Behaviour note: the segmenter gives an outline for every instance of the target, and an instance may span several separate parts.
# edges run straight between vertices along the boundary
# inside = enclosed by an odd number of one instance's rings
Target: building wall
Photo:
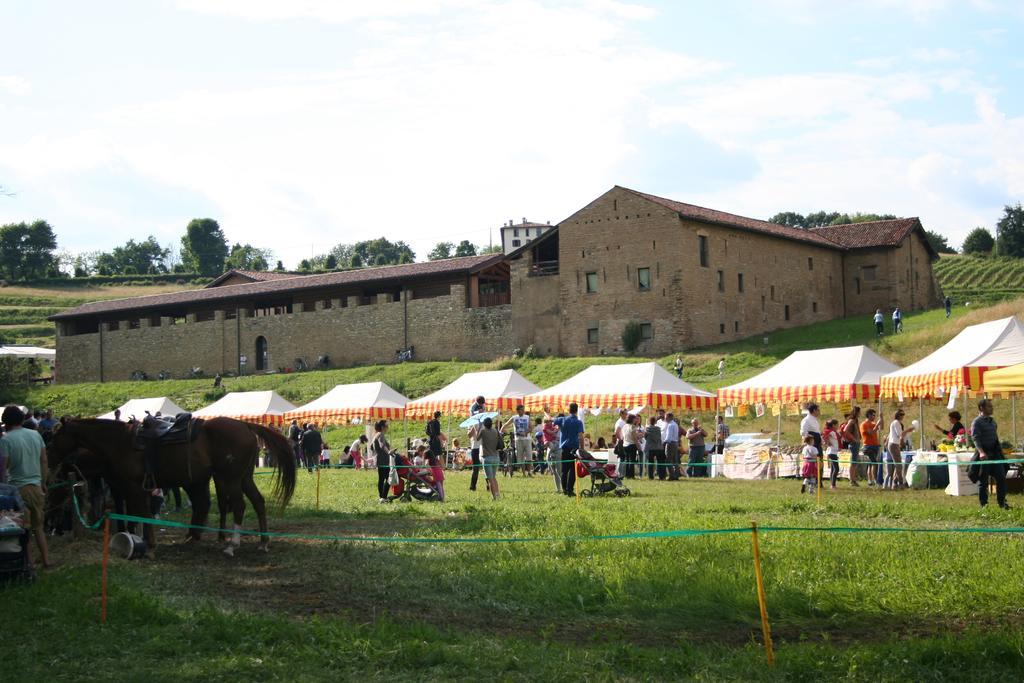
[[[731,341],[772,330],[842,316],[841,251],[708,224],[681,220],[677,213],[621,189],[615,188],[560,224],[560,285],[562,354],[569,355],[593,355],[622,352],[622,332],[631,320],[650,325],[652,334],[637,350],[642,355],[665,355],[683,348]],[[637,268],[650,268],[650,290],[639,289]],[[699,236],[708,239],[708,266],[700,266]],[[598,292],[586,293],[586,273],[598,273]],[[599,328],[597,344],[587,342],[587,328]],[[722,271],[724,292],[718,290],[718,271]],[[743,274],[743,292],[739,291],[739,274]],[[789,305],[789,320],[784,314]]]
[[[559,300],[560,284],[559,274],[537,276],[529,274],[533,263],[531,250],[527,250],[510,262],[512,299],[512,325],[516,347],[525,351],[531,345],[542,355],[559,355],[561,351],[561,321],[562,313]]]
[[[383,294],[379,303],[360,307],[355,296],[345,308],[336,300],[331,308],[282,315],[228,319],[219,311],[214,321],[196,322],[191,315],[185,323],[69,336],[57,335],[57,373],[60,382],[127,380],[136,369],[153,376],[166,369],[179,378],[195,365],[208,374],[237,371],[239,350],[248,357],[247,374],[255,372],[257,337],[262,336],[267,339],[269,368],[294,367],[296,358],[303,358],[311,367],[322,353],[329,355],[333,366],[393,362],[396,350],[406,347],[406,332],[419,360],[487,360],[510,353],[514,345],[511,305],[468,309],[464,285],[452,285],[450,295],[424,299],[389,300]]]
[[[935,307],[941,304],[941,292],[922,236],[915,232],[897,248],[864,249],[848,252],[845,257],[847,316],[872,315],[877,308],[889,313],[897,304],[905,311],[917,310]],[[872,281],[865,270],[874,267],[875,277]]]

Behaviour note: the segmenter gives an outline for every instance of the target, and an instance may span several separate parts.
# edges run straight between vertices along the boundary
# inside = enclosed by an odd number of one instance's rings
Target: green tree
[[[299,270],[302,272],[310,272],[312,269],[312,265],[309,259],[302,259],[299,264]]]
[[[784,211],[776,214],[767,220],[772,223],[789,226],[790,227],[803,228],[807,227],[806,219],[802,214],[790,211]]]
[[[1005,206],[1003,217],[997,223],[996,253],[1001,256],[1024,257],[1024,207],[1019,203],[1015,206]]]
[[[95,269],[102,274],[108,275],[117,274],[146,274],[167,272],[166,261],[170,253],[169,249],[161,247],[151,234],[145,241],[137,242],[131,239],[123,245],[116,247],[110,252],[101,252],[96,255],[94,263]]]
[[[24,222],[0,226],[0,277],[14,280],[48,276],[57,270],[57,260],[55,254],[57,246],[56,237],[51,226],[46,221],[38,220],[30,224]]]
[[[243,245],[236,243],[232,247],[229,255],[226,260],[225,265],[227,269],[233,269],[255,271],[266,271],[269,267],[269,261],[272,253],[268,250],[260,249],[247,244]]]
[[[482,246],[479,249],[478,253],[481,255],[489,254],[502,253],[502,246],[498,244],[487,246],[486,247]]]
[[[990,255],[995,245],[995,241],[991,233],[985,228],[979,226],[972,230],[965,239],[962,246],[962,253],[968,255]]]
[[[440,242],[428,253],[428,260],[432,261],[450,258],[455,245],[451,242]]]
[[[357,254],[353,254],[350,259],[350,268],[359,268],[363,267],[363,261],[361,257]]]
[[[324,263],[324,267],[328,270],[334,270],[338,269],[338,261],[336,256],[332,253],[328,253],[325,258]]]
[[[279,259],[276,263],[275,267],[275,271],[283,271],[285,270],[283,264],[284,263],[280,260]]]
[[[473,256],[477,255],[477,247],[468,240],[462,240],[455,249],[455,256],[458,257]]]
[[[622,339],[623,349],[631,355],[636,352],[642,340],[642,330],[640,324],[634,320],[626,324],[623,330]]]
[[[338,268],[359,268],[365,265],[391,265],[415,261],[415,254],[409,246],[404,241],[392,242],[382,237],[376,239],[359,242],[352,244],[339,244],[332,248],[329,253],[335,257]],[[322,264],[327,255],[313,258],[313,265]]]
[[[191,220],[181,241],[182,247],[181,257],[184,264],[193,272],[206,276],[216,276],[222,274],[228,254],[228,243],[217,221],[209,218]]]
[[[928,242],[937,253],[956,253],[955,249],[949,245],[948,238],[936,232],[926,230],[925,231]]]

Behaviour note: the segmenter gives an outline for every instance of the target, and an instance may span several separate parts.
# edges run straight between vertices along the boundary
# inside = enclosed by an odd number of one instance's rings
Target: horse
[[[295,491],[297,462],[291,446],[282,434],[265,426],[229,418],[220,417],[200,421],[194,426],[195,436],[189,443],[161,446],[154,476],[156,487],[165,488],[179,486],[185,489],[192,502],[192,517],[185,541],[199,541],[206,524],[211,503],[209,488],[210,479],[214,479],[221,516],[221,529],[225,528],[228,506],[234,514],[234,534],[224,553],[231,555],[240,544],[240,531],[245,509],[243,494],[251,501],[258,517],[261,536],[259,548],[266,551],[269,541],[265,501],[252,478],[261,442],[273,455],[276,469],[273,494],[281,510],[287,505]],[[115,496],[124,498],[129,515],[152,518],[149,504],[150,492],[142,488],[145,478],[144,454],[135,448],[135,428],[127,423],[102,419],[68,419],[56,430],[48,452],[52,470],[67,464],[76,464],[105,479]],[[156,536],[153,524],[145,524],[144,537],[150,547],[155,548]]]

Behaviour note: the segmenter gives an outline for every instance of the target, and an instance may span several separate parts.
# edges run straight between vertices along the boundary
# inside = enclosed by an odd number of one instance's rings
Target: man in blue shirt
[[[673,413],[668,413],[665,418],[665,422],[662,428],[662,435],[669,472],[668,477],[671,482],[680,479],[680,467],[681,463],[679,447],[680,435],[679,425],[675,420]]]
[[[562,463],[561,475],[562,491],[569,497],[575,497],[575,456],[580,446],[580,437],[584,430],[584,425],[578,416],[578,405],[574,403],[569,403],[569,416],[556,417],[551,421],[559,427],[559,433]],[[547,408],[545,408],[545,417],[550,418]]]

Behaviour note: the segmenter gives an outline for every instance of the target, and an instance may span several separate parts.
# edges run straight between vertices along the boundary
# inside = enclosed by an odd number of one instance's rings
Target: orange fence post
[[[773,646],[767,612],[766,599],[762,575],[757,526],[756,522],[752,522],[752,544],[756,584],[766,655],[769,666],[774,666],[774,657]]]
[[[105,624],[107,619],[107,575],[109,555],[110,527],[110,518],[106,517],[104,521],[103,549],[102,562],[101,585],[101,624]]]

